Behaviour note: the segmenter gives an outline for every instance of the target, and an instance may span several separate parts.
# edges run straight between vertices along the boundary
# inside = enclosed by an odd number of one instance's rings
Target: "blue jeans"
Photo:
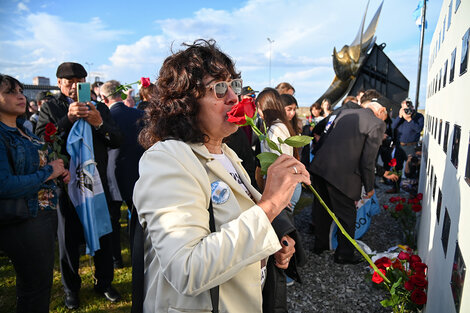
[[[49,312],[50,297],[53,277],[54,257],[54,248],[57,225],[57,213],[54,209],[49,211],[38,211],[37,216],[15,224],[0,227],[0,247],[12,261],[16,274],[17,308],[17,312]]]

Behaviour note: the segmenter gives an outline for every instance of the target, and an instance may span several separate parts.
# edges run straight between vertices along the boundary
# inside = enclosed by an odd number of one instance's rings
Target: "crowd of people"
[[[133,312],[182,312],[197,310],[207,312],[287,312],[287,285],[301,281],[299,269],[306,261],[302,240],[294,225],[294,209],[301,196],[303,184],[312,184],[351,236],[354,238],[357,200],[370,198],[374,194],[375,176],[380,176],[393,187],[390,192],[397,192],[402,178],[388,164],[391,159],[398,159],[397,168],[404,169],[403,187],[413,193],[419,169],[419,139],[424,117],[414,110],[409,100],[404,101],[397,117],[392,119],[379,93],[374,90],[360,90],[357,96],[347,96],[339,108],[327,98],[310,106],[310,113],[305,122],[295,113],[298,107],[294,87],[286,82],[259,92],[244,84],[231,58],[220,50],[213,40],[198,40],[166,58],[155,83],[141,87],[137,104],[129,89],[124,100],[118,91],[121,84],[114,80],[92,83],[89,102],[78,101],[78,85],[86,80],[87,72],[80,63],[66,62],[59,65],[56,74],[59,93],[42,92],[30,103],[24,96],[22,83],[7,75],[0,75],[0,183],[4,186],[0,192],[1,209],[22,204],[27,210],[27,217],[8,219],[1,211],[0,232],[0,247],[13,263],[17,277],[17,312],[48,312],[54,261],[54,244],[57,237],[65,307],[76,310],[80,305],[81,278],[79,272],[80,247],[85,241],[88,230],[70,196],[70,188],[99,188],[106,196],[106,218],[112,227],[99,238],[99,249],[93,253],[95,292],[113,303],[119,301],[122,295],[113,286],[114,269],[124,267],[121,252],[121,207],[124,202],[128,206],[133,270]],[[101,185],[97,187],[84,178],[80,184],[70,184],[70,156],[67,152],[67,140],[77,121],[87,121],[92,140],[90,145]],[[269,139],[281,146],[282,154],[256,135],[249,126],[238,126],[227,120],[227,113],[243,99],[253,101],[257,111],[256,123]],[[330,249],[329,240],[331,218],[316,199],[312,205],[312,228],[315,234],[314,252],[318,254]],[[340,233],[333,261],[340,264],[355,264],[361,261],[351,243]],[[61,150],[69,159],[51,159],[51,147],[44,143],[50,139],[49,125],[54,125]],[[266,174],[262,173],[256,155],[261,152],[271,152],[279,155]],[[285,145],[286,138],[303,134],[314,139],[301,149]],[[78,166],[71,174],[85,177]]]

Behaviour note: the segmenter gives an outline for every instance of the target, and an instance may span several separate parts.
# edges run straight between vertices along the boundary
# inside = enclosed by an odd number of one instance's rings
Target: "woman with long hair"
[[[53,179],[61,176],[67,183],[70,177],[61,160],[48,161],[48,150],[42,149],[44,143],[24,126],[23,116],[27,107],[26,99],[23,93],[23,85],[13,77],[6,75],[0,75],[0,186],[0,209],[2,217],[0,221],[0,250],[4,251],[13,264],[16,274],[17,312],[48,312],[53,277],[55,236],[57,228],[57,201],[56,186]],[[14,217],[14,221],[5,217],[7,205],[13,202],[18,203],[24,202],[27,206],[24,218]]]

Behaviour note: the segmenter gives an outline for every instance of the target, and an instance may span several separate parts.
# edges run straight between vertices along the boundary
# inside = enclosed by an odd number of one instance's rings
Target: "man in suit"
[[[361,199],[361,189],[363,185],[367,194],[366,197],[370,197],[374,194],[375,166],[375,159],[385,131],[386,109],[377,102],[373,102],[363,109],[344,109],[328,124],[322,146],[316,153],[309,170],[314,174],[314,183],[324,201],[335,214],[349,235],[354,239],[356,216],[356,207],[355,202]],[[315,225],[315,246],[314,251],[318,254],[329,248],[329,232],[332,219],[323,207],[314,211]],[[359,258],[354,258],[354,246],[341,233],[338,237],[338,246],[335,253],[334,262],[342,264],[354,264],[360,262]]]
[[[139,161],[144,151],[143,147],[138,144],[138,135],[141,129],[144,111],[126,106],[122,101],[120,92],[115,92],[120,85],[119,81],[111,80],[102,85],[100,91],[100,95],[104,102],[110,110],[111,115],[120,128],[124,138],[123,142],[118,150],[115,160],[115,171],[110,175],[115,175],[116,180],[121,197],[126,203],[130,211],[133,206],[132,198],[135,182],[139,179],[138,166]],[[115,201],[112,206],[111,218],[113,229],[113,246],[114,264],[116,268],[122,266],[122,259],[120,256],[121,247],[120,246],[120,213],[121,201]]]
[[[108,159],[107,148],[118,148],[121,143],[121,133],[112,118],[107,107],[101,103],[95,104],[78,102],[77,95],[77,84],[86,80],[87,72],[81,64],[70,62],[60,64],[57,70],[58,86],[61,92],[44,103],[41,108],[35,133],[40,136],[44,136],[46,125],[50,122],[56,126],[63,143],[62,153],[67,154],[65,145],[69,134],[74,124],[79,118],[83,118],[91,125],[93,138],[94,157],[106,197],[109,198],[109,191],[107,184],[106,170]],[[58,213],[58,236],[60,260],[60,265],[65,294],[65,306],[70,309],[76,309],[79,305],[79,292],[81,285],[81,279],[78,271],[79,267],[80,245],[84,242],[83,227],[73,204],[65,190],[60,193]],[[94,254],[95,275],[97,282],[94,287],[95,291],[112,302],[120,300],[120,295],[111,285],[114,273],[112,260],[111,243],[111,234],[100,237],[100,249]]]

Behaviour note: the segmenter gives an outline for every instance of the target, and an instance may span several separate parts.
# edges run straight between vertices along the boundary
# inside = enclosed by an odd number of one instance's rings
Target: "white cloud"
[[[94,62],[93,71],[104,73],[106,79],[117,79],[123,82],[132,82],[143,76],[155,78],[164,59],[170,54],[170,49],[179,50],[181,42],[191,42],[198,38],[214,38],[223,51],[232,57],[245,82],[257,90],[269,85],[269,43],[266,38],[273,39],[271,59],[271,79],[273,86],[282,81],[290,81],[296,89],[296,96],[301,105],[309,105],[327,89],[334,76],[331,57],[334,46],[339,50],[355,38],[366,6],[367,0],[355,1],[344,0],[326,1],[296,0],[248,0],[239,7],[231,10],[218,10],[210,8],[202,8],[182,18],[165,18],[154,21],[155,32],[147,32],[132,40],[128,32],[109,28],[104,16],[92,18],[80,23],[66,21],[59,17],[44,13],[30,13],[10,27],[10,31],[15,33],[15,41],[0,41],[0,49],[10,53],[3,53],[0,62],[0,72],[21,73],[25,79],[35,73],[41,74],[50,65],[54,74],[57,64],[65,60],[74,60],[83,63],[89,61]],[[385,1],[376,34],[378,43],[387,42],[386,53],[410,81],[410,91],[413,91],[416,78],[418,31],[411,16],[417,4],[407,0]],[[366,21],[366,27],[381,1],[371,0]],[[437,16],[439,4],[429,3],[430,16]],[[122,20],[122,29],[130,21]],[[428,66],[423,64],[423,75]],[[429,29],[434,28],[431,20]],[[176,7],[176,3],[167,3]]]
[[[26,5],[25,3],[21,2],[19,4],[18,2],[17,8],[18,12],[28,12],[29,10],[29,9]]]

